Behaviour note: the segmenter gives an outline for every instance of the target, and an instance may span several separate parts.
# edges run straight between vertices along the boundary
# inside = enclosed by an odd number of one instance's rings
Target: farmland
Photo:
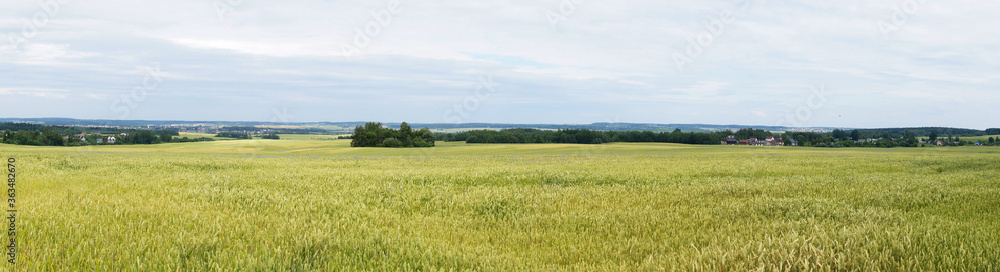
[[[18,158],[18,271],[170,271],[489,270],[637,270],[920,271],[997,271],[1000,267],[1000,147],[955,147],[875,149],[783,148],[641,144],[568,145],[561,144],[489,145],[441,142],[435,148],[409,149],[349,148],[350,140],[320,140],[282,135],[282,140],[244,140],[123,146],[47,147],[0,145],[2,155]]]

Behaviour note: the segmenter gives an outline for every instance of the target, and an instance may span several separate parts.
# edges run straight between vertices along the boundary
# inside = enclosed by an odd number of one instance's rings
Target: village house
[[[114,144],[115,144],[117,139],[113,136],[109,136],[107,139],[107,143]]]
[[[734,136],[730,136],[726,141],[723,141],[723,144],[736,145],[741,145],[764,146],[784,146],[784,142],[782,138],[776,138],[769,136],[762,140],[756,138],[752,138],[745,140],[736,140]],[[796,141],[792,140],[794,144],[792,145],[797,145]]]
[[[731,135],[724,141],[722,141],[722,144],[732,145],[736,145],[740,143],[738,142],[740,141],[736,140],[735,136]]]

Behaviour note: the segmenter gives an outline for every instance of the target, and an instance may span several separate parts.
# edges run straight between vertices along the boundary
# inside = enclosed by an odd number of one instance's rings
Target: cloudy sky
[[[90,119],[197,120],[235,120],[295,122],[328,121],[554,123],[629,122],[861,127],[944,126],[975,128],[1000,127],[1000,35],[995,35],[1000,4],[988,1],[877,0],[813,1],[767,1],[755,0],[671,1],[513,0],[508,1],[150,0],[146,1],[10,0],[0,5],[0,117],[64,117]]]

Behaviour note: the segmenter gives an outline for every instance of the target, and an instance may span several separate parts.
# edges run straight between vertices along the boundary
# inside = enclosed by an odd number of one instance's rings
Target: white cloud
[[[22,94],[24,88],[70,90],[66,92],[34,92],[36,98],[67,98],[67,103],[49,108],[7,100],[2,106],[22,106],[25,113],[40,116],[106,116],[106,106],[72,104],[74,98],[97,100],[127,95],[144,77],[142,67],[160,63],[165,81],[135,117],[151,119],[240,119],[250,103],[299,107],[297,116],[314,120],[357,120],[421,118],[423,122],[440,122],[441,111],[472,93],[477,75],[494,75],[505,84],[476,117],[483,122],[593,122],[586,116],[621,116],[630,121],[720,123],[772,123],[767,113],[797,108],[808,98],[808,87],[827,84],[834,93],[825,111],[861,111],[842,118],[809,122],[829,126],[894,126],[895,122],[918,123],[932,117],[912,105],[939,104],[964,116],[976,115],[1000,97],[996,91],[1000,78],[1000,37],[982,31],[1000,22],[993,14],[1000,4],[980,1],[929,1],[884,40],[877,23],[889,19],[898,1],[752,1],[749,9],[739,10],[734,1],[584,1],[553,28],[545,13],[559,8],[559,1],[510,0],[453,2],[427,1],[400,1],[401,8],[351,63],[346,61],[340,46],[351,41],[389,1],[372,2],[304,0],[279,2],[244,1],[219,16],[212,1],[188,0],[137,3],[117,0],[95,2],[69,2],[18,49],[8,43],[8,34],[20,35],[23,19],[41,11],[35,2],[8,3],[0,13],[0,95]],[[689,40],[705,30],[705,24],[725,10],[735,10],[735,20],[683,71],[677,71],[672,56],[689,45]],[[902,113],[905,120],[865,117],[887,112]],[[394,111],[376,113],[363,106],[373,101]],[[955,122],[954,126],[981,127],[988,124],[970,119]],[[724,112],[751,113],[735,117]],[[175,111],[169,108],[184,107],[191,110]]]

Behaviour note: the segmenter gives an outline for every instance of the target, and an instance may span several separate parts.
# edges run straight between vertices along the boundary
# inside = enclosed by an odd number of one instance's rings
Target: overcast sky
[[[64,117],[90,119],[197,120],[230,120],[295,122],[328,121],[554,123],[631,122],[860,127],[945,126],[976,128],[1000,127],[1000,37],[995,29],[1000,23],[1000,3],[988,1],[882,0],[811,1],[604,1],[582,0],[469,1],[375,1],[151,0],[147,1],[9,0],[0,5],[0,117]]]

